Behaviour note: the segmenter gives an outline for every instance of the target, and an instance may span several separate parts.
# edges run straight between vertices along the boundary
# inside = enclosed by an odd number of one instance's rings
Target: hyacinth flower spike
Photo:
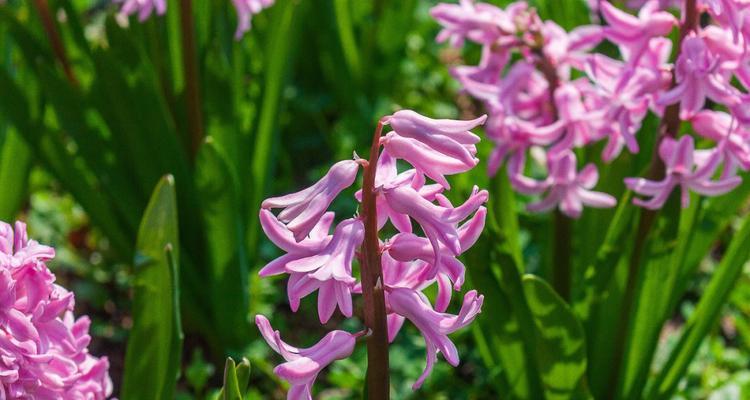
[[[711,180],[718,165],[721,161],[721,153],[718,149],[706,150],[695,150],[692,136],[683,136],[677,141],[668,137],[664,138],[659,147],[659,155],[666,165],[666,175],[661,181],[655,181],[642,178],[626,178],[625,183],[628,188],[639,194],[652,197],[648,200],[635,198],[632,203],[650,209],[658,209],[662,207],[675,187],[680,185],[681,191],[681,204],[683,208],[688,207],[690,198],[689,194],[690,190],[703,195],[712,196],[723,194],[733,189],[741,183],[741,179],[737,176],[725,177],[718,180]]]
[[[344,331],[338,330],[330,332],[316,344],[309,348],[297,348],[289,345],[281,340],[279,331],[274,331],[267,318],[261,315],[257,315],[255,321],[262,335],[270,347],[284,358],[286,362],[274,368],[274,373],[291,384],[287,397],[288,400],[312,400],[311,388],[320,371],[336,360],[344,359],[352,354],[356,341],[357,336]]]
[[[108,374],[109,364],[107,358],[96,358],[88,353],[90,319],[84,316],[75,319],[72,313],[74,306],[74,295],[55,283],[55,277],[44,263],[54,257],[54,250],[27,238],[25,224],[18,222],[13,229],[9,224],[0,223],[0,324],[0,399],[81,399],[102,400],[111,396],[112,384]]]
[[[302,241],[311,231],[326,211],[332,201],[340,192],[353,184],[360,166],[360,160],[344,160],[333,165],[324,177],[312,186],[301,191],[280,197],[270,198],[263,201],[261,207],[265,209],[283,208],[278,217],[294,234],[295,241]]]
[[[391,310],[411,321],[421,332],[425,340],[427,356],[427,362],[424,371],[413,385],[414,390],[420,387],[431,372],[437,357],[438,352],[442,353],[446,360],[453,366],[457,366],[459,362],[459,356],[455,346],[447,335],[471,323],[480,312],[484,297],[473,290],[466,293],[461,309],[458,315],[440,313],[433,310],[427,298],[420,292],[405,288],[392,288],[387,291],[387,300]]]
[[[398,314],[399,306],[386,310],[386,291],[398,288],[419,292],[434,284],[439,287],[435,308],[426,305],[436,315],[448,308],[453,290],[459,290],[464,281],[465,267],[455,257],[475,243],[485,225],[487,192],[476,188],[464,203],[454,207],[442,193],[449,186],[445,176],[468,170],[477,164],[476,145],[478,137],[468,131],[485,121],[485,117],[467,121],[429,119],[410,111],[400,111],[381,119],[374,134],[370,160],[356,159],[338,162],[313,186],[289,195],[271,198],[263,202],[259,216],[263,230],[271,241],[287,253],[272,261],[259,272],[263,276],[288,274],[287,293],[291,309],[297,312],[302,298],[318,290],[318,315],[321,323],[328,324],[337,307],[347,319],[354,316],[352,295],[363,294],[366,330],[355,336],[341,331],[330,332],[321,342],[309,349],[295,349],[283,343],[264,317],[259,316],[256,322],[270,345],[288,361],[275,369],[276,374],[293,384],[288,397],[310,399],[312,384],[320,369],[334,360],[351,354],[356,336],[368,332],[368,360],[375,360],[368,367],[368,393],[373,398],[388,397],[387,342],[392,340],[404,321],[405,315]],[[472,292],[459,316],[437,316],[445,322],[434,328],[436,332],[425,337],[438,342],[438,347],[429,346],[428,358],[433,360],[437,348],[447,354],[447,359],[455,365],[458,361],[454,346],[444,343],[448,334],[471,321],[481,305],[481,297]],[[334,198],[355,181],[361,165],[365,170],[362,189],[354,194],[361,204],[358,214],[337,223],[330,235],[335,215],[327,210]],[[400,231],[392,241],[381,239],[378,234],[388,220]],[[402,159],[414,167],[400,173],[396,159]],[[426,237],[412,234],[412,220],[420,225]],[[383,126],[390,126],[393,130],[383,137]],[[432,178],[436,183],[427,183],[427,177]],[[359,274],[352,270],[359,265]],[[281,209],[275,216],[273,209]]]

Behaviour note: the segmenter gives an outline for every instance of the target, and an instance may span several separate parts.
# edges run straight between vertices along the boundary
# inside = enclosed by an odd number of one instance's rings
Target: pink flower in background
[[[264,338],[270,347],[287,361],[274,368],[274,373],[291,384],[287,397],[288,400],[307,400],[312,399],[311,388],[319,372],[334,361],[346,358],[352,354],[356,343],[356,336],[344,331],[338,330],[330,332],[316,344],[309,348],[297,348],[289,345],[281,340],[279,331],[274,331],[267,318],[259,314],[255,318],[256,324]]]
[[[473,291],[468,293],[459,316],[440,314],[449,307],[453,291],[460,291],[465,279],[465,267],[456,257],[475,244],[484,227],[488,192],[475,187],[464,204],[454,206],[442,192],[451,188],[445,176],[467,171],[477,165],[477,136],[469,131],[486,122],[486,116],[466,121],[427,118],[408,109],[380,119],[379,135],[383,126],[390,126],[392,131],[378,137],[373,144],[379,153],[374,181],[355,193],[355,198],[362,203],[364,193],[373,201],[364,213],[375,212],[376,222],[373,227],[379,231],[389,222],[399,232],[389,240],[378,241],[378,249],[362,248],[367,232],[364,217],[357,215],[338,222],[330,235],[335,216],[328,209],[333,200],[356,180],[360,164],[371,169],[370,161],[356,158],[335,163],[325,176],[312,186],[295,193],[265,200],[259,215],[262,229],[273,243],[286,253],[260,269],[260,276],[288,275],[287,294],[292,311],[298,312],[302,298],[317,291],[318,313],[321,324],[329,323],[337,307],[347,319],[355,315],[352,296],[362,294],[365,288],[354,268],[363,266],[363,251],[379,251],[382,274],[382,284],[388,297],[403,290],[419,296],[421,291],[436,284],[438,293],[434,309],[424,297],[419,304],[430,315],[416,315],[415,303],[407,299],[401,302],[397,293],[386,318],[388,340],[393,340],[407,318],[416,324],[426,338],[428,367],[414,387],[419,387],[431,369],[437,351],[443,351],[451,365],[458,364],[458,356],[447,335],[471,322],[481,307],[482,298]],[[290,399],[309,399],[312,383],[320,370],[334,360],[346,357],[351,354],[357,336],[366,335],[367,329],[353,335],[340,331],[332,331],[321,342],[309,349],[294,349],[283,343],[264,317],[258,315],[256,322],[270,346],[288,361],[275,369],[276,375],[291,382]],[[413,233],[413,222],[418,224],[425,236]],[[400,172],[398,158],[411,165]],[[281,209],[277,216],[272,209]]]
[[[535,212],[544,211],[557,207],[566,215],[573,218],[578,218],[581,214],[584,205],[597,208],[610,208],[616,204],[615,198],[608,194],[591,190],[598,181],[598,173],[594,164],[587,164],[579,173],[576,169],[576,157],[571,151],[567,151],[547,161],[549,165],[549,175],[545,183],[549,190],[546,196],[540,201],[528,205],[528,209]]]
[[[659,104],[666,105],[681,102],[681,118],[688,119],[703,107],[707,98],[730,107],[740,102],[739,92],[728,82],[730,76],[722,66],[724,61],[731,60],[732,54],[714,52],[703,38],[693,35],[688,37],[683,41],[682,52],[676,64],[676,74],[677,86],[662,95],[658,100]]]
[[[54,250],[27,238],[25,224],[16,221],[15,229],[4,223],[0,223],[0,399],[105,399],[112,394],[112,385],[108,374],[109,364],[106,357],[97,358],[89,354],[87,347],[91,339],[88,333],[90,321],[86,316],[75,319],[72,312],[74,305],[74,295],[55,283],[55,277],[44,263],[54,257]]]
[[[414,390],[419,388],[432,370],[438,353],[442,353],[446,360],[453,366],[457,366],[459,362],[459,357],[457,349],[447,335],[471,323],[480,312],[484,297],[473,290],[466,293],[461,309],[458,315],[445,314],[434,311],[428,299],[421,293],[412,289],[400,288],[392,288],[387,291],[387,302],[390,309],[397,314],[402,316],[412,322],[421,332],[425,340],[427,355],[427,361],[425,369],[422,374],[413,385]]]
[[[717,167],[722,160],[722,154],[718,149],[704,150],[695,150],[692,136],[683,136],[677,141],[668,137],[664,138],[659,147],[659,155],[666,165],[666,176],[660,181],[654,181],[642,178],[626,178],[625,182],[628,188],[639,194],[650,197],[649,201],[637,198],[633,199],[634,204],[651,209],[661,208],[675,187],[680,186],[681,190],[681,204],[683,208],[688,207],[690,198],[689,194],[690,190],[703,195],[712,196],[723,194],[733,189],[741,183],[741,179],[736,176],[724,177],[717,180],[712,180]]]
[[[619,157],[626,148],[631,154],[640,152],[639,136],[664,135],[664,127],[674,136],[680,120],[661,125],[660,131],[640,132],[645,127],[654,128],[643,123],[649,114],[661,118],[680,119],[694,125],[694,131],[717,144],[713,152],[695,151],[696,163],[700,171],[723,164],[722,181],[708,181],[700,174],[679,180],[696,192],[708,194],[737,182],[736,169],[750,167],[750,150],[747,139],[750,126],[750,58],[747,45],[750,34],[750,0],[699,0],[695,12],[701,23],[687,25],[674,66],[669,63],[673,45],[670,35],[678,25],[678,19],[667,8],[685,4],[680,0],[635,0],[626,2],[626,6],[639,8],[636,16],[612,4],[621,2],[590,0],[589,5],[605,19],[600,26],[582,26],[568,32],[552,21],[541,21],[526,1],[513,2],[503,9],[480,3],[461,6],[441,4],[433,8],[433,15],[444,30],[483,46],[479,65],[452,66],[451,71],[465,93],[482,102],[489,115],[485,133],[496,145],[489,158],[488,169],[492,176],[505,164],[510,183],[517,192],[529,195],[546,194],[543,200],[529,205],[529,211],[542,211],[558,206],[566,215],[578,217],[583,206],[610,207],[615,204],[611,195],[590,191],[598,178],[596,169],[592,164],[578,172],[572,150],[606,142],[600,158],[608,163]],[[509,17],[515,29],[505,32],[479,24],[471,24],[471,35],[459,35],[481,6],[484,13]],[[665,199],[653,186],[638,181],[653,201],[636,203],[659,208]],[[595,46],[604,38],[617,45],[619,56],[596,54]],[[722,115],[707,112],[709,103],[729,111]],[[547,178],[535,178],[545,169],[527,165],[528,158],[547,170]],[[476,40],[493,36],[493,43]],[[663,188],[678,182],[670,178]],[[451,18],[445,18],[444,10],[451,10]],[[633,187],[635,180],[629,179],[627,185]]]
[[[601,2],[600,10],[608,25],[604,30],[605,36],[613,42],[619,45],[624,54],[625,59],[631,62],[636,62],[647,48],[651,38],[667,35],[677,24],[676,18],[668,12],[660,11],[659,2],[652,0],[645,3],[640,9],[637,17],[620,10],[608,2]]]
[[[727,113],[707,110],[703,110],[692,117],[691,122],[694,130],[700,135],[721,144],[720,148],[724,151],[725,175],[734,174],[737,166],[746,171],[750,169],[750,130],[746,127],[742,126]]]
[[[232,0],[233,3],[236,9],[238,20],[238,24],[235,35],[235,39],[239,40],[245,33],[251,29],[251,22],[252,16],[259,13],[264,9],[270,7],[274,4],[275,0]]]
[[[119,11],[124,15],[129,16],[133,14],[137,14],[140,21],[142,22],[149,18],[154,11],[159,15],[164,15],[167,8],[167,0],[121,0],[123,4]]]

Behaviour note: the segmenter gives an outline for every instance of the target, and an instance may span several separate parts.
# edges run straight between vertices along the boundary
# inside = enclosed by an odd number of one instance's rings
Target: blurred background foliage
[[[148,253],[168,269],[179,258],[179,297],[184,341],[175,396],[181,399],[209,399],[222,384],[225,356],[246,357],[251,363],[248,399],[284,398],[283,384],[271,373],[276,360],[249,321],[256,312],[269,315],[291,344],[308,345],[333,327],[355,328],[339,318],[320,328],[309,300],[296,315],[288,311],[284,280],[259,280],[255,272],[279,251],[260,234],[256,214],[262,198],[300,188],[319,178],[333,161],[351,157],[352,149],[365,156],[376,120],[402,107],[435,117],[468,117],[482,112],[474,102],[459,94],[446,66],[478,59],[478,48],[464,53],[433,42],[439,27],[428,16],[434,0],[277,0],[277,4],[253,18],[253,29],[239,41],[233,40],[236,18],[229,0],[195,0],[191,17],[192,41],[181,25],[181,1],[170,0],[168,14],[142,23],[116,16],[117,5],[108,0],[7,1],[0,11],[0,208],[2,220],[28,220],[31,237],[56,247],[59,253],[52,266],[60,282],[76,293],[78,313],[90,314],[94,320],[92,353],[109,356],[117,394],[121,388],[127,341],[132,338],[134,307],[150,306],[137,301],[138,280],[150,272],[141,257]],[[463,360],[458,369],[441,362],[423,388],[414,394],[409,387],[423,369],[423,340],[412,326],[397,338],[390,353],[394,398],[479,399],[516,396],[513,377],[523,375],[526,366],[503,363],[514,342],[502,334],[507,327],[508,293],[525,293],[530,311],[538,317],[546,304],[553,304],[580,343],[585,370],[584,343],[588,351],[589,370],[607,369],[607,359],[596,355],[609,344],[583,336],[606,324],[611,334],[616,313],[591,318],[590,302],[574,302],[572,308],[545,297],[545,282],[517,276],[518,288],[509,286],[507,265],[518,264],[521,271],[549,279],[553,267],[550,216],[526,214],[501,180],[489,182],[482,166],[453,180],[456,196],[463,197],[475,183],[501,195],[493,201],[495,226],[466,258],[471,287],[485,291],[488,299],[478,324],[453,336]],[[676,398],[734,399],[750,393],[750,280],[744,272],[721,310],[720,324],[713,325],[675,391]],[[720,220],[703,218],[703,250],[689,256],[698,273],[685,281],[664,328],[654,332],[660,345],[648,374],[655,375],[670,356],[740,222],[740,209],[748,192],[747,183],[732,200],[693,201],[689,212],[702,215],[726,208]],[[589,210],[575,226],[575,281],[589,283],[588,269],[626,250],[615,246],[601,261],[601,244],[621,237],[607,234],[614,222],[631,219],[632,206],[616,210]],[[317,385],[320,398],[342,399],[360,396],[367,361],[363,346],[351,358],[335,363]],[[569,29],[590,20],[582,0],[537,0],[540,13]],[[166,241],[173,249],[161,255],[164,246],[144,249],[144,237],[169,233],[150,232],[150,220],[168,217],[169,190],[174,190],[179,236]],[[647,143],[640,156],[624,157],[604,173],[605,191],[623,196],[620,176],[637,173],[651,157]],[[69,64],[68,72],[51,42],[37,5],[46,3]],[[357,212],[351,192],[332,206],[339,216]],[[614,277],[612,291],[622,287],[624,265],[605,265]],[[518,219],[507,249],[502,238],[508,232],[505,218]],[[487,246],[500,245],[500,260],[487,258]],[[166,288],[176,276],[165,273],[161,278]],[[169,306],[158,317],[172,321]],[[603,380],[591,390],[606,393]],[[150,197],[156,206],[144,217]],[[591,293],[575,293],[574,298],[587,298]],[[164,334],[176,339],[179,329]],[[622,233],[636,230],[623,224]],[[643,127],[654,130],[657,120]]]

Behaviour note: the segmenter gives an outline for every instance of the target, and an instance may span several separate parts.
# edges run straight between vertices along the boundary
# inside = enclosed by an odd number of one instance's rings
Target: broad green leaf
[[[564,300],[545,282],[539,277],[532,275],[524,275],[523,280],[523,289],[537,330],[536,341],[536,351],[539,368],[545,388],[545,396],[547,400],[560,399],[570,399],[579,391],[586,371],[586,348],[583,328]],[[591,397],[584,392],[583,397]]]
[[[133,327],[130,333],[126,350],[125,365],[121,398],[125,400],[136,399],[172,399],[179,374],[180,356],[182,349],[182,334],[179,316],[178,278],[179,252],[177,209],[174,180],[170,175],[160,180],[144,213],[138,232],[134,264],[135,272],[132,313],[133,317]]]
[[[248,320],[249,305],[247,289],[248,264],[245,250],[243,213],[241,209],[240,190],[235,171],[231,168],[223,151],[209,135],[199,150],[196,161],[195,185],[200,201],[200,212],[202,217],[207,248],[207,260],[211,278],[210,293],[214,330],[221,339],[225,347],[239,351],[250,331]]]
[[[518,226],[515,208],[515,199],[505,171],[501,170],[493,182],[495,195],[490,201],[489,227],[475,246],[466,255],[469,277],[476,288],[485,295],[484,312],[479,319],[489,346],[494,350],[503,368],[504,386],[510,397],[522,399],[538,399],[542,394],[541,380],[536,367],[535,327],[524,295],[521,278],[523,268],[518,240]]]
[[[741,227],[735,235],[703,294],[694,312],[686,324],[679,341],[672,351],[668,360],[657,377],[652,381],[651,388],[646,399],[669,399],[687,370],[688,366],[695,355],[702,341],[718,321],[722,309],[740,276],[745,265],[750,257],[750,246],[747,245],[750,240],[750,218],[746,217]]]

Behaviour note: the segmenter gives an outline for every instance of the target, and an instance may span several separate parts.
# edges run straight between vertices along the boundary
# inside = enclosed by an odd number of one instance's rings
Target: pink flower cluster
[[[251,29],[251,22],[252,16],[273,5],[276,0],[231,0],[236,10],[238,19],[238,24],[235,35],[236,40],[241,39],[244,34]],[[120,9],[120,13],[126,16],[137,14],[140,21],[142,22],[149,18],[154,11],[159,15],[165,15],[167,8],[167,0],[118,0],[123,3]]]
[[[583,206],[613,207],[616,200],[608,194],[592,191],[598,180],[596,165],[590,164],[578,170],[575,150],[605,141],[601,160],[611,162],[625,150],[634,154],[640,151],[638,133],[648,112],[666,118],[665,109],[679,102],[679,120],[691,124],[701,139],[701,148],[713,146],[704,150],[695,150],[694,139],[665,137],[659,144],[659,155],[666,166],[666,179],[657,182],[640,178],[626,178],[626,187],[651,200],[634,199],[635,204],[650,208],[660,208],[677,185],[683,189],[683,206],[687,206],[689,190],[706,195],[719,195],[731,190],[741,182],[736,170],[750,168],[750,116],[747,91],[750,86],[750,57],[746,45],[750,35],[750,3],[746,0],[702,0],[697,3],[695,13],[711,15],[713,23],[703,27],[698,25],[684,34],[675,64],[668,63],[673,43],[666,37],[680,24],[676,16],[662,9],[675,2],[652,0],[644,1],[637,15],[632,15],[605,1],[594,1],[605,24],[582,26],[568,32],[552,21],[542,21],[526,2],[512,3],[504,9],[470,0],[461,0],[459,4],[439,4],[432,9],[432,16],[444,27],[437,39],[459,47],[467,40],[482,46],[482,57],[478,66],[455,66],[451,72],[461,84],[464,91],[482,102],[489,113],[486,133],[496,146],[488,162],[491,175],[505,163],[514,190],[527,195],[547,194],[542,200],[529,205],[530,211],[541,211],[557,207],[568,216],[579,217]],[[620,57],[614,58],[593,51],[605,40],[617,46]],[[528,170],[547,170],[545,179],[529,177]],[[528,155],[539,168],[530,168]],[[659,132],[643,132],[655,136]],[[720,177],[715,179],[721,165]]]
[[[380,243],[381,264],[387,313],[388,338],[392,342],[407,318],[421,331],[426,344],[427,366],[413,387],[419,388],[432,369],[439,351],[451,365],[458,365],[459,357],[455,347],[447,335],[469,324],[481,310],[483,297],[474,291],[466,292],[459,314],[445,314],[454,290],[459,291],[464,281],[465,266],[456,258],[475,243],[484,227],[488,192],[475,188],[463,204],[454,206],[443,193],[450,186],[445,176],[466,172],[478,164],[476,145],[480,138],[469,131],[483,123],[486,117],[470,121],[435,120],[404,110],[381,119],[381,124],[390,126],[392,131],[379,138],[379,154],[374,186],[363,190],[374,190],[378,231],[389,223],[399,233]],[[287,253],[267,264],[260,272],[261,276],[288,274],[287,293],[291,309],[296,312],[302,299],[317,291],[318,316],[321,323],[327,324],[337,309],[348,319],[354,315],[353,295],[361,294],[363,289],[354,272],[355,265],[363,265],[361,248],[365,237],[365,222],[361,216],[346,218],[334,225],[334,213],[327,210],[334,198],[355,182],[361,166],[368,166],[369,162],[355,156],[354,160],[344,160],[333,165],[324,177],[312,186],[299,192],[265,200],[260,211],[261,226],[269,239]],[[319,343],[308,349],[298,349],[285,344],[263,316],[256,316],[256,322],[268,344],[288,361],[275,369],[276,374],[292,384],[288,399],[311,399],[311,385],[321,370],[335,360],[347,357],[352,353],[357,338],[367,334],[367,330],[353,334],[338,330],[329,333]],[[436,282],[438,292],[434,307],[422,291]],[[399,171],[397,163],[398,158],[412,165],[411,169]],[[415,222],[425,236],[419,236],[414,229]],[[363,194],[361,189],[355,196],[361,202]]]
[[[88,333],[90,321],[86,316],[75,319],[72,312],[74,305],[74,295],[55,283],[55,277],[44,263],[55,256],[55,250],[27,238],[25,223],[16,222],[15,229],[5,223],[0,223],[0,399],[77,400],[104,399],[112,393],[112,386],[108,373],[109,364],[105,357],[99,359],[89,354],[87,348],[91,338]]]

